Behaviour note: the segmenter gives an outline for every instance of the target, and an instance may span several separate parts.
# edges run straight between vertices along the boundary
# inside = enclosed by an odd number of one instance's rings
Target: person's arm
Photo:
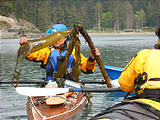
[[[142,50],[139,52],[138,52],[136,56],[132,58],[132,59],[127,65],[124,69],[118,81],[122,90],[128,92],[134,89],[135,88],[135,84],[134,84],[137,77],[141,74],[143,74],[144,70],[144,67],[146,59],[147,56],[150,51],[149,49],[145,49],[147,50]]]
[[[88,58],[84,57],[81,53],[81,68],[82,72],[86,74],[90,74],[94,72],[95,71],[95,67],[96,61],[92,53],[91,53],[89,57]],[[100,56],[100,53],[98,49],[96,47],[95,52],[97,56]],[[73,50],[73,52],[72,52],[75,60],[75,50]]]
[[[39,62],[43,62],[43,65],[46,65],[47,63],[48,58],[51,52],[50,48],[49,47],[45,47],[47,48],[44,48],[35,52],[30,54],[31,55],[26,56],[26,60],[27,59],[31,61]]]
[[[95,70],[95,66],[96,60],[91,58],[92,57],[85,58],[87,57],[84,57],[81,53],[81,68],[82,72],[86,74],[90,74],[94,72]]]
[[[31,61],[39,62],[43,62],[43,65],[46,65],[48,58],[51,52],[51,51],[49,47],[45,47],[47,48],[44,48],[35,52],[30,54],[27,56],[26,55],[26,59],[27,59]],[[22,45],[26,43],[27,41],[26,37],[22,37],[19,42],[20,45]]]

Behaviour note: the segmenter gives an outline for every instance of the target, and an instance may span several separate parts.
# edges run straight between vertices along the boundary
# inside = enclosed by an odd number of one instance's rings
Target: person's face
[[[62,38],[54,44],[52,44],[56,47],[58,47],[64,44],[64,43],[67,39],[67,37],[63,37],[65,38]]]

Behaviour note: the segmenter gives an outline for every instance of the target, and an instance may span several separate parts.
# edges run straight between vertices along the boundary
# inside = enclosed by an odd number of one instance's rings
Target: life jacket
[[[51,79],[54,79],[54,74],[56,73],[60,66],[63,62],[65,59],[66,53],[67,55],[67,50],[66,50],[63,52],[59,52],[58,50],[54,49],[55,50],[51,51],[51,53],[47,63],[46,70],[45,68],[46,72],[47,76],[46,76],[45,80],[47,80],[47,81]],[[64,74],[66,75],[64,76],[65,78],[68,77],[70,77],[66,79],[73,79],[72,70],[72,69],[74,62],[74,58],[72,54],[71,54],[68,60],[67,70],[67,74],[69,75]]]
[[[160,50],[159,50],[153,49],[155,50],[151,50],[151,51],[147,57],[146,60],[144,67],[144,73],[138,77],[138,82],[134,83],[136,84],[136,88],[135,90],[137,94],[142,96],[145,97],[151,98],[152,97],[158,98],[160,95]]]

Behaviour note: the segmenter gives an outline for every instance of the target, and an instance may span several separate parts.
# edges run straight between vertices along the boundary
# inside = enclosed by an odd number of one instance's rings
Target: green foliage
[[[107,12],[102,14],[103,27],[105,28],[109,28],[110,26],[111,16],[111,12]]]
[[[1,0],[0,5],[0,15],[7,16],[14,15],[17,19],[22,18],[32,23],[41,30],[45,32],[49,27],[50,29],[52,25],[57,23],[61,23],[66,24],[68,28],[71,28],[73,23],[77,22],[78,21],[87,29],[98,29],[103,28],[102,30],[108,29],[115,30],[121,30],[131,28],[142,28],[146,26],[149,27],[159,27],[160,23],[159,21],[160,17],[160,1],[158,0],[102,0],[49,0]],[[100,7],[96,6],[100,4]]]
[[[144,10],[140,9],[142,10],[136,11],[136,12],[134,16],[135,24],[135,28],[143,28],[144,25],[146,21],[145,17],[146,18]]]

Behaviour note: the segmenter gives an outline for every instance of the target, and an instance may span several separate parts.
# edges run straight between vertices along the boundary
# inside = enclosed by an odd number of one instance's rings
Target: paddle
[[[44,84],[48,82],[45,81],[19,81],[19,84]],[[0,85],[3,84],[11,84],[12,82],[12,81],[6,81],[2,80],[4,81],[0,81]],[[18,83],[15,81],[14,80],[13,83]]]
[[[95,48],[93,43],[90,37],[87,32],[83,27],[83,26],[79,24],[76,26],[74,27],[79,29],[77,30],[80,31],[80,32],[85,39],[87,41],[90,48],[98,64],[102,74],[108,87],[108,88],[112,88],[112,83],[111,85],[110,79],[106,71],[102,62],[101,58],[95,54]]]
[[[56,94],[60,94],[70,92],[121,92],[123,91],[119,88],[96,88],[98,89],[92,88],[42,88],[26,87],[18,87],[16,88],[15,89],[18,94],[20,94],[26,96],[55,96]]]
[[[19,81],[19,84],[45,84],[48,82],[46,81]],[[106,84],[104,80],[100,81],[99,82],[97,81],[78,81],[78,83],[87,84]],[[3,84],[11,84],[13,82],[12,81],[6,81],[2,80],[4,81],[0,81],[0,85]],[[18,83],[15,81],[13,81],[14,83]]]
[[[49,105],[57,105],[65,103],[67,98],[66,97],[65,95],[57,95],[59,96],[50,97],[46,99],[46,104]]]
[[[73,92],[68,92],[63,95],[60,95],[47,98],[46,100],[46,104],[49,105],[57,105],[65,103],[67,101],[67,97],[71,95],[72,93]]]

